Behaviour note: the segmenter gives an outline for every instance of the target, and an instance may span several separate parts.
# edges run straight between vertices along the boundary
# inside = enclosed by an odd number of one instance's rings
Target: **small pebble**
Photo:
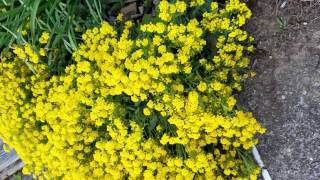
[[[308,23],[307,22],[303,22],[303,25],[307,25]]]
[[[283,95],[282,94],[281,99],[286,99],[285,95]]]
[[[282,9],[286,6],[287,2],[288,1],[284,1],[281,5],[280,8]]]
[[[305,95],[307,94],[307,91],[305,90],[303,90],[302,94]]]

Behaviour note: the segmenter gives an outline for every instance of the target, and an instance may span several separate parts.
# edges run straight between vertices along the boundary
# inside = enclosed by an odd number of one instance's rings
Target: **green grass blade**
[[[41,0],[35,0],[33,4],[31,18],[30,16],[31,29],[31,33],[32,37],[35,37],[35,32],[36,26],[35,28],[36,17],[38,10],[38,8],[40,4]]]

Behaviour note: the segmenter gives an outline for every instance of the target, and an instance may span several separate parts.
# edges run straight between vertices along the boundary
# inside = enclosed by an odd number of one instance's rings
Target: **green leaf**
[[[34,74],[36,74],[36,71],[32,65],[32,64],[25,60],[24,61],[25,63],[28,67],[33,73]]]
[[[155,130],[155,126],[156,127],[158,123],[158,119],[155,113],[153,113],[151,118],[149,122],[148,129],[149,132],[151,133],[154,128]]]
[[[39,5],[41,1],[42,0],[35,0],[33,4],[31,18],[30,16],[31,30],[31,34],[33,38],[35,36],[35,32],[36,26],[35,28],[36,17],[38,10]]]

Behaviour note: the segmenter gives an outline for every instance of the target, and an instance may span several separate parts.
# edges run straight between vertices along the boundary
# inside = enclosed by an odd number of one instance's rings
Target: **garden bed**
[[[187,80],[184,82],[183,87],[189,86],[182,96],[186,97],[185,104],[199,98],[199,93],[202,100],[202,93],[206,93],[209,88],[210,91],[209,95],[215,94],[215,96],[208,98],[216,98],[215,102],[221,101],[221,105],[215,105],[216,110],[210,116],[215,116],[217,122],[222,117],[226,117],[225,121],[229,121],[232,116],[235,122],[238,116],[244,118],[243,120],[254,123],[255,121],[249,114],[234,113],[239,110],[243,110],[253,112],[254,116],[268,129],[266,135],[259,135],[260,142],[258,148],[266,165],[273,179],[319,179],[320,175],[320,158],[319,154],[320,150],[320,124],[319,120],[320,114],[320,20],[320,2],[313,0],[267,0],[265,1],[249,1],[248,4],[253,13],[253,18],[249,20],[245,28],[249,33],[255,37],[255,53],[250,55],[252,59],[250,69],[254,70],[257,75],[244,81],[243,80],[254,74],[249,72],[246,76],[244,71],[238,69],[229,75],[231,80],[225,80],[217,79],[210,85],[201,78],[210,67],[204,65],[207,61],[202,61],[198,66],[194,60],[192,66],[200,69],[195,71],[201,79],[191,79],[192,83]],[[55,45],[63,50],[56,57],[54,49],[48,48],[49,44],[44,49],[49,55],[49,72],[62,78],[74,78],[74,72],[77,77],[81,73],[85,74],[91,72],[89,68],[84,68],[94,58],[90,57],[84,52],[76,51],[77,47],[76,43],[81,42],[81,46],[91,48],[91,42],[96,40],[92,38],[92,34],[100,36],[100,33],[109,34],[113,37],[109,24],[98,25],[101,12],[94,10],[101,9],[110,9],[110,12],[100,17],[112,23],[111,25],[116,27],[116,31],[121,32],[119,29],[129,30],[132,25],[125,24],[130,28],[114,24],[130,19],[136,24],[159,21],[159,17],[163,21],[170,21],[169,13],[159,15],[158,19],[152,20],[157,14],[157,8],[153,5],[159,3],[158,1],[130,1],[113,4],[115,1],[101,5],[95,3],[91,5],[86,3],[75,6],[75,9],[69,9],[64,6],[59,6],[63,11],[72,12],[78,8],[82,11],[88,11],[90,16],[88,21],[83,21],[86,17],[83,13],[78,17],[82,18],[81,25],[76,27],[78,32],[74,32],[72,25],[68,27],[68,21],[64,22],[59,20],[58,16],[53,16],[48,25],[54,22],[64,24],[64,30],[56,31],[57,35],[65,39],[59,44],[59,40],[54,40]],[[130,97],[129,90],[125,89],[123,91],[128,97],[114,99],[109,102],[120,101],[124,104],[127,104],[129,108],[124,108],[121,113],[127,112],[128,115],[120,117],[135,119],[134,122],[112,120],[108,123],[114,124],[112,131],[116,128],[130,134],[125,138],[131,138],[131,136],[138,136],[138,132],[144,131],[143,138],[156,137],[155,144],[163,146],[165,150],[171,153],[168,159],[172,157],[183,157],[183,162],[190,157],[191,152],[184,149],[183,143],[196,142],[189,139],[187,142],[180,139],[185,137],[174,133],[171,128],[177,128],[185,131],[189,131],[179,124],[185,115],[181,115],[177,112],[171,114],[170,108],[176,107],[172,106],[166,110],[160,110],[152,105],[146,105],[145,99],[138,94]],[[214,171],[218,178],[229,178],[239,176],[254,178],[257,174],[256,165],[251,164],[253,160],[249,150],[255,142],[254,140],[243,144],[241,148],[233,150],[227,144],[235,139],[228,139],[219,135],[218,144],[213,141],[203,148],[205,153],[211,150],[218,149],[221,151],[214,151],[213,157],[219,157],[221,153],[225,153],[229,160],[235,158],[234,162],[239,163],[238,167],[227,169],[229,161],[221,163],[226,158],[217,159],[218,167]],[[108,141],[101,141],[111,138],[101,135],[102,130],[107,129],[108,125],[104,124],[104,120],[100,120],[97,113],[95,119],[95,125],[90,124],[91,122],[85,122],[84,125],[92,126],[95,132],[98,132],[101,137],[96,139],[97,143],[92,141],[90,152],[95,154],[95,160],[101,164],[106,160],[101,157],[105,155]],[[239,102],[233,111],[234,100],[231,94],[223,95],[212,93],[214,91],[220,91],[217,84],[217,80],[233,88],[233,92],[242,88],[238,83],[242,77],[243,92],[235,93]],[[19,170],[23,163],[16,158],[15,153],[8,155],[13,158],[10,167],[7,162],[5,170],[0,171],[0,179],[12,174],[12,169]],[[85,106],[77,106],[76,97],[67,99],[75,103],[69,106],[74,107],[67,113],[77,112],[81,108],[87,109],[83,113],[89,113],[91,106],[90,99],[86,99]],[[55,64],[56,60],[60,58],[71,58],[71,53],[77,64],[81,64],[75,72],[70,68],[64,75],[64,68],[74,63],[70,60]],[[215,35],[220,33],[225,35],[229,33],[228,31],[221,33],[221,30],[215,31],[211,31],[212,27],[207,26],[206,33],[215,33],[205,41],[215,43],[225,40],[218,39]],[[40,44],[45,44],[52,39],[48,39],[45,33],[31,32],[37,34],[37,39],[32,33],[30,41],[36,42],[40,36]],[[47,163],[54,171],[50,172],[49,175],[62,176],[69,173],[59,172],[55,164],[48,162],[44,157],[42,163]],[[204,8],[192,11],[195,14],[216,8],[221,8],[226,5],[222,1],[218,1],[219,5]],[[138,33],[150,33],[145,36],[149,38],[154,36],[153,28],[162,28],[157,26],[153,27],[151,25]],[[48,123],[54,128],[58,129],[52,121],[39,121],[35,123],[35,128],[41,128]],[[206,56],[210,57],[219,51],[214,47],[214,43],[204,48],[213,48],[215,52],[197,54],[198,57]],[[29,46],[21,46],[18,52],[15,44],[14,44],[16,56],[27,50]],[[111,173],[107,170],[105,172],[99,168],[99,172],[95,168],[94,177],[102,177],[103,173]],[[102,27],[99,29],[94,29],[85,33],[83,42],[78,34],[85,32],[83,28],[91,29],[94,27]],[[197,110],[192,110],[191,106],[194,108],[194,104],[199,105],[197,100],[184,111],[192,111],[188,116],[197,117],[192,114]],[[123,168],[131,171],[123,170],[123,174],[132,175],[136,173],[125,164]],[[167,124],[165,113],[170,115],[178,114],[175,118],[170,120],[171,125]],[[41,176],[43,171],[39,169],[47,166],[36,164],[37,176]],[[177,53],[179,45],[175,44],[170,44],[170,48],[173,48],[173,54]],[[141,42],[137,43],[133,49],[143,46],[147,47],[141,38]],[[252,40],[242,44],[238,38],[242,48],[248,48]],[[145,172],[145,177],[157,174],[157,171]],[[195,166],[191,171],[199,171],[195,177],[204,171]],[[72,163],[74,158],[85,159],[80,156],[67,156]],[[101,64],[93,62],[91,68],[101,68]],[[4,37],[1,42],[2,46],[5,41],[10,42],[10,47],[13,41],[9,41],[8,37]],[[27,65],[30,69],[30,63],[34,63],[36,68],[42,68],[37,65],[38,61],[31,61]],[[55,151],[59,151],[59,148],[67,148],[54,143]],[[46,117],[39,111],[35,111],[36,117]],[[92,154],[88,153],[87,154],[80,151],[82,155],[88,156],[86,160],[90,160]],[[52,83],[68,83],[67,79],[59,82],[53,79]],[[48,91],[56,91],[57,96],[60,89],[48,88]],[[26,148],[21,148],[19,143],[15,142],[14,144],[20,147],[19,151],[22,152]],[[123,137],[120,135],[113,134],[111,139]],[[179,80],[179,84],[181,76],[174,76],[173,81]],[[53,96],[44,95],[45,99],[54,99]],[[78,84],[73,93],[77,94],[78,88],[82,84]],[[226,68],[224,64],[215,68],[225,68],[229,70],[230,66]],[[65,140],[65,142],[72,144],[68,150],[72,150],[73,146],[72,142]],[[225,127],[230,127],[223,122],[218,126]],[[190,50],[198,53],[197,49],[198,45]],[[216,60],[213,64],[214,67],[222,60]],[[116,149],[120,153],[126,153],[126,150]],[[108,82],[99,80],[99,83],[107,83],[104,85],[109,86]],[[126,71],[137,71],[133,68],[129,67]],[[171,175],[175,173],[182,175],[182,171],[172,172]],[[187,118],[182,120],[187,123],[192,118]],[[189,160],[185,167],[192,167]],[[22,39],[18,36],[18,42],[23,44]],[[33,163],[26,154],[22,155],[29,159],[29,163]],[[182,4],[179,11],[183,12],[184,8]],[[197,115],[205,117],[207,114],[203,113]],[[162,98],[163,94],[159,93],[154,98],[158,96]],[[86,170],[91,167],[84,163]],[[187,177],[191,177],[192,173],[187,172]],[[122,16],[116,16],[118,12],[122,12]],[[201,16],[193,15],[189,17],[196,17],[199,19]],[[69,121],[64,115],[56,118],[64,118]],[[185,21],[179,19],[175,19],[180,23]],[[203,95],[203,99],[208,99],[207,95]],[[39,151],[45,151],[44,145]],[[51,75],[44,75],[49,80]],[[160,163],[167,163],[163,158]],[[20,171],[16,178],[21,178]],[[219,25],[226,20],[222,18]],[[46,144],[42,141],[49,141],[43,138],[41,143]],[[46,53],[42,60],[46,61]],[[36,86],[46,86],[40,83]],[[228,154],[228,150],[232,151],[231,155]],[[136,79],[132,75],[130,80]],[[82,92],[89,92],[88,88]],[[199,135],[208,138],[205,134]],[[96,103],[97,99],[91,98]],[[61,104],[60,107],[68,108]],[[37,6],[37,0],[33,5]],[[46,7],[40,7],[40,11]],[[39,26],[43,26],[39,20]],[[80,81],[77,78],[72,81]],[[259,125],[253,125],[259,129]],[[192,138],[197,139],[195,134]],[[44,13],[51,13],[51,11],[47,11]],[[28,56],[34,54],[29,52]],[[200,104],[206,102],[201,100]],[[56,136],[59,132],[55,130]],[[76,174],[69,174],[72,176],[76,176]],[[251,50],[250,51],[244,55],[250,54]],[[81,120],[77,123],[84,123]],[[42,133],[40,130],[35,133]],[[116,58],[124,54],[119,54]],[[214,90],[210,90],[211,85]],[[263,132],[263,128],[258,131]],[[46,136],[51,136],[46,132]],[[162,152],[162,148],[157,150]],[[198,154],[201,149],[197,149]],[[240,164],[243,160],[245,164]],[[66,30],[67,34],[62,33]],[[108,37],[104,40],[109,41]],[[63,87],[66,88],[75,88],[73,87]],[[98,102],[105,103],[103,100]],[[34,74],[34,68],[31,69]],[[41,79],[35,80],[41,82]],[[95,88],[101,88],[100,85]],[[224,101],[223,98],[229,98]],[[143,127],[141,130],[137,127]],[[152,161],[158,161],[157,158]],[[35,82],[32,78],[30,81]],[[142,110],[139,106],[144,107]],[[167,50],[159,50],[164,52]],[[226,63],[234,63],[230,61]],[[200,68],[203,64],[204,68]],[[149,121],[145,121],[144,117]],[[86,176],[85,172],[82,176]],[[88,5],[89,8],[84,8]],[[112,78],[117,78],[113,75]],[[253,137],[249,134],[248,137]],[[87,143],[82,144],[87,146]],[[34,76],[35,79],[39,77]],[[208,126],[204,124],[201,126]],[[97,149],[92,148],[96,146]],[[67,152],[72,154],[74,152]],[[53,100],[50,101],[57,103]]]

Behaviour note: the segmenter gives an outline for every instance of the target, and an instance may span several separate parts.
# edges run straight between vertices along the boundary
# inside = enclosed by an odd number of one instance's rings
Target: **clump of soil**
[[[312,180],[320,179],[320,1],[314,0],[256,0],[249,3],[254,15],[254,17],[248,22],[247,30],[256,38],[256,51],[252,58],[252,69],[257,72],[257,76],[244,83],[244,90],[239,96],[240,106],[245,109],[254,113],[256,118],[268,129],[267,133],[260,138],[260,142],[258,148],[273,179],[288,180],[301,179]]]

